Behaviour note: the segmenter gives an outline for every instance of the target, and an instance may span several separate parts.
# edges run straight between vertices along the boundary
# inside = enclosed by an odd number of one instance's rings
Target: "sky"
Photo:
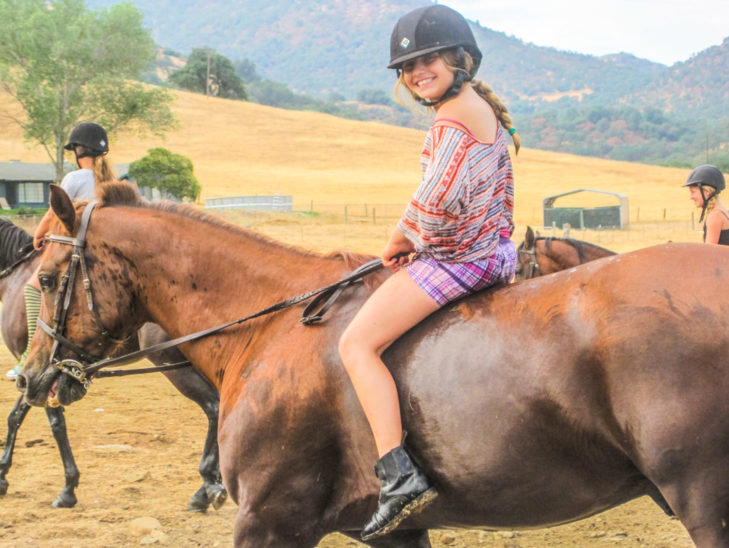
[[[687,60],[694,54],[721,43],[729,34],[729,0],[441,0],[440,3],[456,9],[469,20],[478,21],[482,27],[503,32],[532,44],[592,55],[602,55],[622,52],[631,53],[638,57],[667,65]]]

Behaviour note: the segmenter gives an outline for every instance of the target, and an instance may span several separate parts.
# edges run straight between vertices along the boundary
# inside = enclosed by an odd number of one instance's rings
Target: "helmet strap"
[[[704,189],[704,185],[698,185],[703,201],[702,212],[700,217],[699,222],[703,221],[705,215],[709,200],[714,197],[718,194],[717,190],[715,189],[708,195],[710,196],[705,196]]]
[[[464,69],[466,61],[465,58],[465,49],[460,45],[457,49],[458,60],[457,67],[454,76],[454,82],[446,91],[442,96],[435,101],[433,101],[419,97],[415,97],[417,101],[427,107],[434,107],[454,97],[460,93],[463,84],[472,80],[472,76]]]

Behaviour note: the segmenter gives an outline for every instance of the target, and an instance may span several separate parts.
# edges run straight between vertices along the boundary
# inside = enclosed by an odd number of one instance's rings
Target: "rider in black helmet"
[[[73,152],[78,169],[69,173],[63,178],[61,185],[73,201],[89,200],[94,198],[96,185],[117,179],[106,157],[109,150],[107,133],[103,127],[93,122],[82,122],[73,128],[69,136],[65,149]],[[37,272],[35,272],[24,287],[24,293],[28,330],[28,340],[27,347],[15,367],[6,374],[9,379],[15,380],[27,356],[36,327],[41,300],[40,289]],[[33,244],[36,250],[42,248],[52,215],[50,208],[41,220],[35,232]]]
[[[429,454],[423,456],[423,442],[405,448],[397,390],[393,378],[380,356],[398,337],[447,303],[489,286],[510,281],[514,274],[517,254],[509,237],[513,228],[513,175],[508,144],[509,134],[518,152],[519,141],[505,107],[489,87],[474,78],[482,57],[467,21],[453,9],[435,4],[413,10],[398,21],[391,35],[389,68],[397,70],[398,86],[404,86],[414,99],[435,111],[436,117],[426,137],[421,159],[424,178],[382,252],[383,265],[395,271],[366,301],[340,337],[339,354],[370,425],[379,457],[374,468],[381,485],[377,509],[361,531],[365,542],[392,531],[407,516],[422,509],[438,496],[435,487],[410,455],[437,458],[439,448],[431,447]]]
[[[705,219],[703,229],[705,243],[729,245],[729,213],[719,199],[720,192],[726,188],[724,176],[718,168],[712,165],[701,165],[693,170],[683,186],[689,187],[690,197],[694,202],[697,208],[701,207],[702,211],[699,222]]]

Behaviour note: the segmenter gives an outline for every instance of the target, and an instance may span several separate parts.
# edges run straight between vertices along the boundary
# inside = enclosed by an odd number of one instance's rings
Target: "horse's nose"
[[[16,383],[15,381],[16,387],[21,393],[25,394],[27,390],[27,380],[24,375],[21,373],[17,376],[16,381]]]

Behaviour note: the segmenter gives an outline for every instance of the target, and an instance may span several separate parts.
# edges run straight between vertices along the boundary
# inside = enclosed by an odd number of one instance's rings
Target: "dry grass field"
[[[164,137],[124,132],[112,136],[110,160],[115,163],[128,163],[144,155],[149,148],[161,146],[191,158],[202,187],[201,199],[226,196],[280,194],[293,196],[295,209],[331,212],[317,218],[307,215],[228,215],[262,231],[312,249],[325,250],[344,247],[376,254],[419,180],[419,153],[424,135],[422,131],[367,122],[351,121],[317,113],[282,110],[244,102],[226,100],[187,93],[177,93],[173,109],[180,122],[178,128]],[[541,226],[543,198],[575,189],[586,188],[625,194],[629,197],[631,230],[572,232],[572,236],[623,251],[667,241],[700,241],[700,235],[691,224],[693,209],[685,189],[680,188],[689,171],[546,152],[528,148],[529,135],[521,136],[525,146],[514,160],[516,187],[515,238],[522,236],[525,225]],[[15,160],[46,162],[45,150],[24,144],[18,127],[0,118],[0,161]],[[616,205],[616,198],[590,193],[582,193],[559,200],[558,206],[588,205]],[[343,205],[360,211],[368,203],[368,214],[344,222]],[[0,110],[13,110],[9,97],[0,94]],[[371,222],[371,207],[386,214]]]
[[[348,121],[317,113],[295,112],[177,92],[174,110],[181,124],[164,138],[125,132],[111,136],[111,161],[124,164],[143,156],[149,148],[161,146],[191,158],[202,187],[201,206],[205,198],[261,194],[292,194],[296,212],[282,213],[228,211],[218,213],[233,223],[244,225],[291,244],[319,251],[344,249],[377,254],[419,179],[419,154],[424,132],[371,123]],[[229,502],[219,511],[197,516],[184,511],[185,502],[199,482],[195,474],[205,427],[201,412],[160,377],[99,380],[92,394],[66,411],[71,439],[82,474],[78,505],[74,510],[56,511],[49,506],[63,483],[58,456],[42,413],[34,409],[20,435],[8,495],[0,501],[0,544],[4,546],[124,546],[153,543],[181,546],[230,546],[235,506]],[[581,188],[623,193],[629,197],[631,229],[619,231],[572,231],[571,235],[621,252],[665,241],[700,241],[700,234],[691,224],[693,210],[686,190],[681,188],[688,171],[549,153],[528,148],[529,135],[522,136],[525,147],[515,158],[517,240],[528,226],[542,225],[541,202],[547,196]],[[646,497],[595,517],[562,527],[526,532],[432,531],[433,546],[460,548],[475,546],[536,548],[549,545],[567,548],[613,545],[682,548],[692,545],[681,524],[666,517]],[[19,129],[0,117],[0,161],[47,162],[44,150],[24,144]],[[614,205],[616,201],[601,195],[583,193],[562,201],[558,205]],[[147,516],[160,520],[162,535],[153,538],[131,527],[132,519]],[[2,409],[9,410],[18,394],[10,383],[0,383]],[[321,548],[340,548],[362,544],[331,534],[320,543]],[[0,351],[0,376],[14,361],[4,347]],[[7,96],[0,94],[0,111],[14,109]]]

